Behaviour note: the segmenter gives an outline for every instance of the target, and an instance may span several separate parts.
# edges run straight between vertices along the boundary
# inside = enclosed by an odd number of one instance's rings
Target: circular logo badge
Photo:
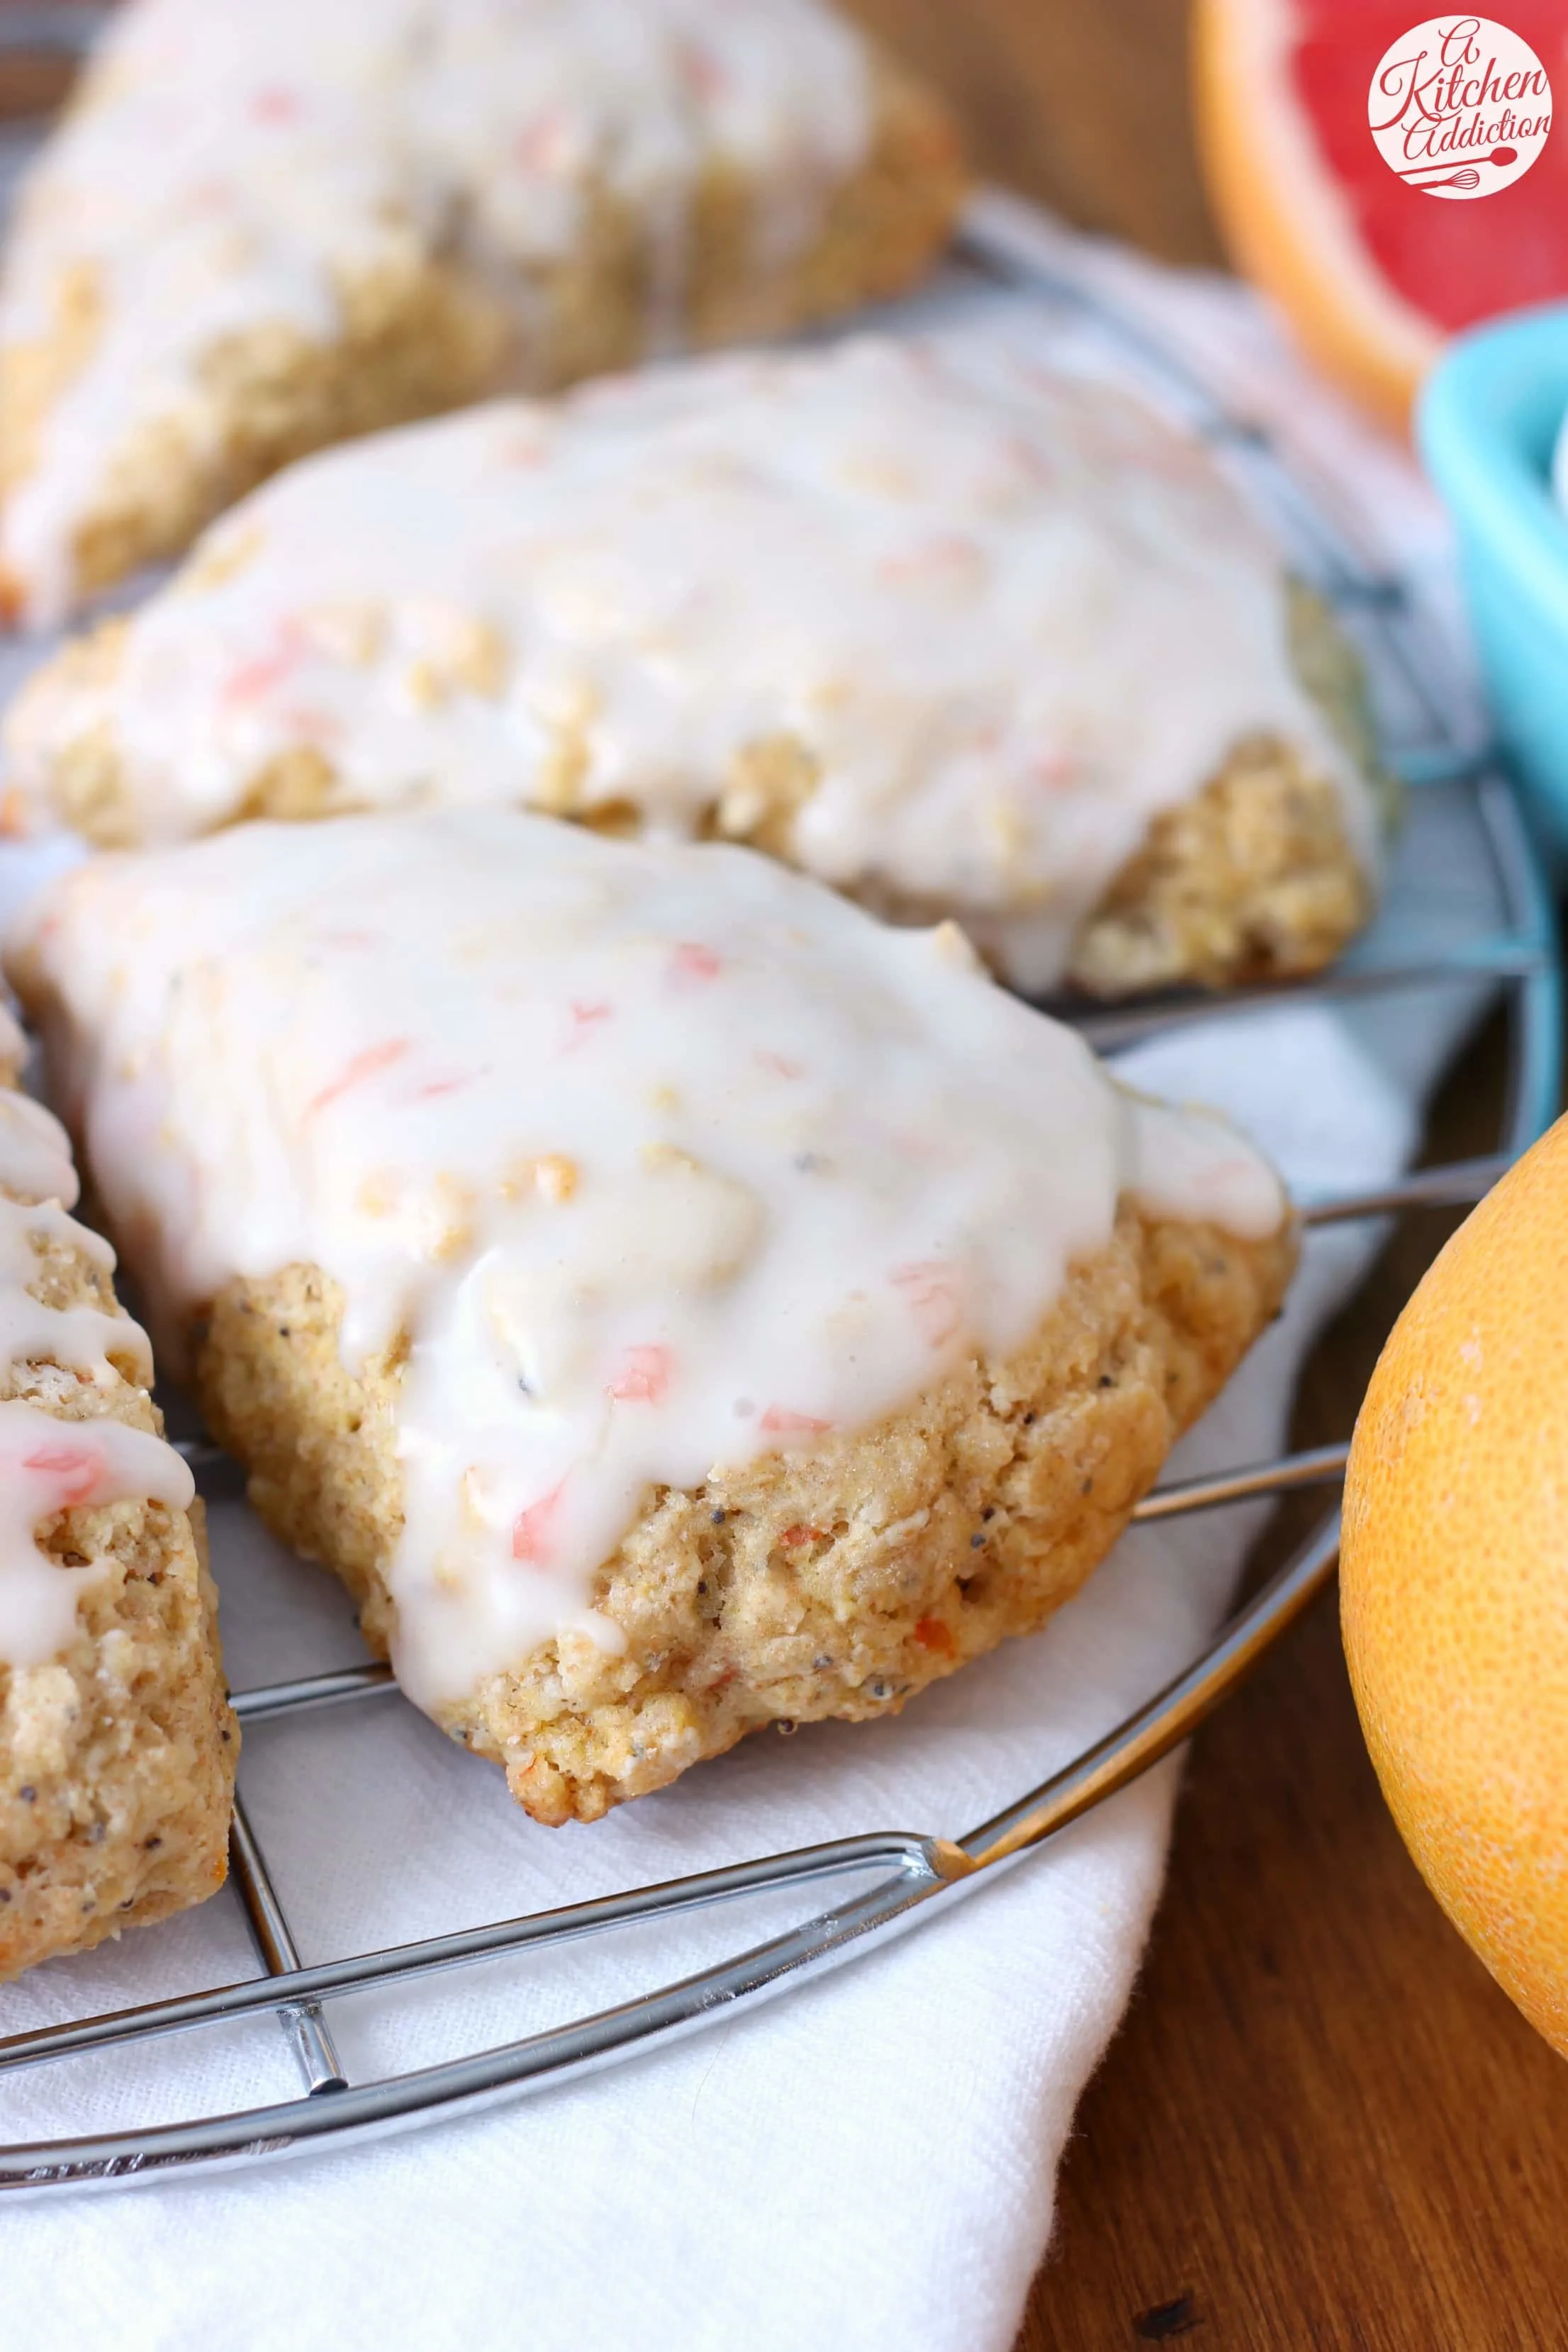
[[[1373,138],[1386,164],[1406,185],[1446,199],[1466,200],[1495,194],[1526,173],[1544,146],[1552,123],[1552,94],[1547,74],[1531,47],[1509,27],[1487,17],[1461,16],[1431,19],[1415,26],[1385,51],[1373,76],[1367,108]]]

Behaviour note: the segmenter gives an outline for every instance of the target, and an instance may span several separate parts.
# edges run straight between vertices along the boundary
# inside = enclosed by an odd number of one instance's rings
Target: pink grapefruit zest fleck
[[[560,1507],[566,1481],[563,1477],[553,1488],[518,1514],[513,1523],[511,1550],[514,1560],[540,1567],[547,1566],[551,1556],[553,1521]]]
[[[1031,772],[1037,783],[1047,790],[1056,790],[1069,786],[1074,782],[1078,772],[1076,762],[1068,752],[1058,750],[1046,754],[1034,762]]]
[[[342,736],[342,723],[333,714],[323,708],[306,705],[293,705],[278,713],[280,725],[296,740],[309,743],[324,744]]]
[[[925,1262],[896,1269],[890,1278],[906,1295],[918,1329],[932,1349],[942,1348],[955,1335],[963,1318],[956,1270],[943,1262]]]
[[[888,555],[879,565],[879,576],[892,583],[955,574],[973,566],[979,553],[975,542],[957,533],[942,533],[910,546],[904,552]]]
[[[410,1041],[400,1037],[368,1048],[353,1057],[342,1072],[312,1098],[306,1108],[306,1118],[313,1117],[354,1087],[402,1059],[410,1050]]]
[[[729,85],[729,76],[718,58],[704,46],[691,40],[682,45],[679,60],[680,72],[689,90],[695,98],[710,100],[721,96]]]
[[[830,1431],[833,1425],[831,1421],[820,1419],[775,1404],[769,1404],[759,1423],[760,1430],[767,1434],[823,1433]]]
[[[624,1353],[621,1369],[605,1391],[613,1399],[658,1404],[662,1402],[668,1387],[673,1360],[672,1350],[666,1345],[655,1343],[627,1347]]]
[[[673,973],[679,979],[706,982],[717,978],[722,968],[721,959],[710,948],[700,942],[681,942],[675,950],[672,961]]]
[[[1018,435],[1011,438],[1007,445],[1008,453],[1015,465],[1028,477],[1037,483],[1047,483],[1055,479],[1056,470],[1045,452],[1036,444]]]
[[[608,1001],[594,1002],[573,1000],[569,1007],[571,1028],[560,1049],[562,1055],[575,1054],[588,1043],[595,1029],[613,1016],[614,1007]]]
[[[246,704],[258,700],[284,679],[306,649],[295,622],[289,618],[280,625],[271,649],[241,664],[227,677],[221,693],[226,704]]]
[[[265,122],[282,122],[296,120],[300,110],[300,101],[296,93],[279,86],[270,86],[258,91],[252,103],[251,112],[255,120]]]
[[[293,654],[279,653],[257,657],[242,665],[231,673],[223,688],[223,699],[228,704],[246,704],[258,699],[285,677],[294,659]]]
[[[564,159],[564,136],[566,125],[559,110],[549,110],[542,112],[525,126],[515,141],[513,152],[517,162],[527,173],[548,172],[558,167]]]
[[[100,1457],[78,1449],[64,1447],[46,1447],[24,1458],[22,1468],[48,1474],[60,1481],[58,1507],[85,1504],[92,1496],[101,1477],[104,1466]]]

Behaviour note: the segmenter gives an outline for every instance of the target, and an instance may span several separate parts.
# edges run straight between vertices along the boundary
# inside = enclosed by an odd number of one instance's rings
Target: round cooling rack
[[[33,2194],[114,2186],[275,2158],[477,2110],[641,2053],[809,1980],[936,1915],[1141,1774],[1188,1736],[1323,1589],[1336,1563],[1339,1519],[1333,1510],[1192,1664],[1095,1746],[960,1838],[887,1831],[836,1840],[482,1926],[301,1965],[265,1849],[242,1803],[233,1823],[232,1873],[263,1972],[201,1991],[171,1985],[162,1997],[0,2037],[0,2074],[90,2055],[123,2070],[148,2126],[0,2147],[0,2191]],[[1509,1009],[1510,1089],[1497,1153],[1300,1207],[1306,1226],[1381,1218],[1424,1205],[1470,1203],[1552,1120],[1558,1104],[1560,982],[1550,898],[1509,782],[1470,735],[1453,694],[1447,640],[1415,584],[1363,551],[1323,490],[1193,372],[1177,349],[1075,279],[1052,238],[1011,200],[982,196],[972,210],[954,269],[938,295],[893,317],[922,323],[1002,303],[1073,358],[1114,367],[1206,441],[1267,513],[1295,571],[1327,599],[1363,653],[1379,715],[1384,758],[1405,784],[1405,818],[1379,921],[1331,971],[1300,986],[1152,999],[1107,1010],[1054,1006],[1100,1046],[1122,1045],[1170,1029],[1298,1005],[1340,1004],[1362,1018],[1419,993],[1447,1008],[1501,993]],[[479,1963],[542,1962],[563,1947],[842,1881],[840,1896],[782,1928],[637,1992],[521,2037],[420,2066],[350,2079],[328,2007]],[[165,2035],[223,2032],[268,2015],[280,2024],[300,2081],[293,2094],[229,2112],[166,2120],[171,2089],[142,2046]],[[1155,1488],[1133,1515],[1144,1523],[1339,1481],[1348,1449],[1341,1444]],[[364,1665],[238,1691],[234,1706],[247,1727],[268,1723],[283,1738],[326,1708],[385,1706],[395,1690],[385,1667]],[[232,1486],[232,1465],[195,1440],[184,1445],[203,1484]],[[59,45],[55,22],[12,12],[31,46]],[[1466,877],[1462,892],[1424,887],[1436,866]],[[161,1967],[177,1979],[181,1945],[174,1936]],[[73,39],[95,12],[70,12]]]

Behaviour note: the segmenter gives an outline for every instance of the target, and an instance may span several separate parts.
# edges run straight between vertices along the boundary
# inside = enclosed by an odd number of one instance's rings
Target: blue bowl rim
[[[1510,585],[1525,593],[1568,645],[1568,520],[1556,500],[1550,475],[1552,445],[1568,412],[1568,301],[1517,312],[1455,339],[1426,383],[1416,408],[1416,438],[1426,463],[1465,541],[1505,569]]]

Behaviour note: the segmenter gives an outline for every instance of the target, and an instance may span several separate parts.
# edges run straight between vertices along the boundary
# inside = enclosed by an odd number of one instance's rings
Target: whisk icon
[[[1452,172],[1445,165],[1429,164],[1400,173],[1399,176],[1408,183],[1430,192],[1450,187],[1464,190],[1473,190],[1480,184],[1481,173],[1473,164],[1467,164]],[[1510,146],[1499,145],[1479,160],[1500,169],[1517,162],[1517,151]]]

